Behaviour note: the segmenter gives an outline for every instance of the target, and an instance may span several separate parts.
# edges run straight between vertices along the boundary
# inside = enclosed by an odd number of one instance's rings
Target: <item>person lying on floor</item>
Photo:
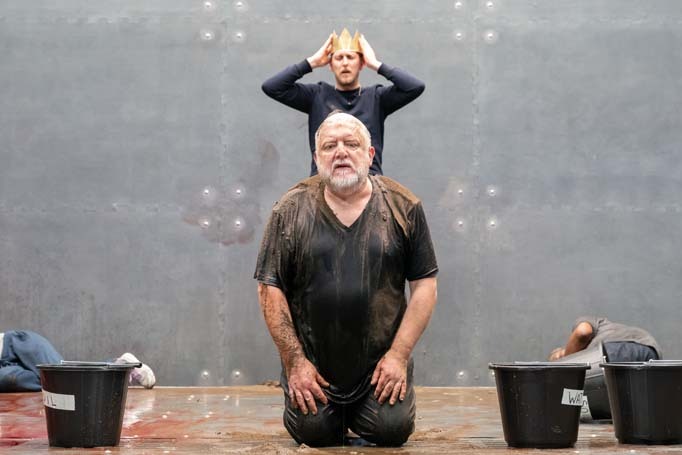
[[[662,358],[661,349],[653,336],[644,329],[613,322],[604,317],[584,316],[577,319],[574,324],[568,340],[565,346],[556,348],[550,353],[549,360],[554,361],[597,345],[602,343],[606,357],[611,362],[638,361],[658,360]]]
[[[0,333],[0,392],[16,392],[41,391],[40,375],[37,368],[37,364],[58,364],[64,359],[47,339],[34,332],[16,330]],[[135,368],[130,374],[130,385],[140,385],[146,388],[152,388],[155,383],[155,376],[152,369],[144,363],[140,368]],[[116,359],[114,363],[139,363],[138,359],[131,353],[125,353]]]

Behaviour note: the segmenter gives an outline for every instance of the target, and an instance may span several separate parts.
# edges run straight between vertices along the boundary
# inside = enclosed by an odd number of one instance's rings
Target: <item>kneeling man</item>
[[[363,123],[348,113],[330,113],[316,132],[314,157],[320,174],[300,182],[286,193],[274,207],[262,241],[255,274],[260,304],[268,327],[282,359],[282,385],[285,392],[284,425],[296,442],[316,446],[341,445],[348,428],[376,445],[397,446],[403,444],[414,430],[415,410],[411,352],[429,322],[436,300],[436,276],[438,268],[429,230],[420,200],[404,187],[387,177],[367,175],[374,155],[369,132]],[[405,281],[410,287],[409,304],[405,297]]]

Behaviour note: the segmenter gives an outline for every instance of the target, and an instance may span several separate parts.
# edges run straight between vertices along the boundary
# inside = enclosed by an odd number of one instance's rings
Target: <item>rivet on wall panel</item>
[[[211,221],[207,218],[204,217],[199,220],[199,225],[203,228],[207,228],[211,226]]]
[[[244,11],[247,9],[247,5],[245,1],[241,0],[237,0],[239,1],[234,2],[234,7],[239,11]]]
[[[464,190],[461,188],[457,190],[457,194],[461,196],[464,194]]]
[[[203,5],[205,10],[210,11],[214,9],[215,7],[214,3],[211,1],[207,1],[209,0],[205,1],[204,0]]]
[[[233,223],[234,227],[235,230],[239,230],[243,229],[244,225],[244,221],[240,218],[236,218]]]
[[[485,31],[483,36],[484,36],[485,41],[489,43],[489,44],[493,44],[497,42],[498,38],[498,33],[493,30],[489,30]]]
[[[209,386],[216,385],[212,376],[211,372],[208,370],[201,370],[199,373],[198,377],[196,379],[195,385],[202,386]]]
[[[464,8],[464,2],[459,0],[454,2],[454,7],[456,10],[460,10]]]
[[[238,370],[234,370],[232,373],[232,377],[235,379],[239,379],[241,376],[241,372]]]
[[[487,10],[492,11],[494,10],[496,5],[495,4],[493,1],[490,0],[485,2],[485,6]]]
[[[456,376],[456,380],[460,383],[462,383],[467,381],[469,376],[467,371],[463,370],[462,370],[458,372]]]
[[[458,41],[462,41],[465,37],[465,33],[464,32],[460,30],[456,30],[453,34],[454,38]]]
[[[461,220],[457,220],[457,225],[459,228],[463,228],[465,223],[464,222],[464,221],[460,219]]]
[[[488,227],[491,229],[495,229],[498,225],[498,221],[494,218],[493,218],[488,221]]]
[[[237,31],[232,35],[234,41],[240,43],[244,42],[246,38],[246,34],[242,31]]]
[[[213,188],[209,186],[203,188],[201,195],[202,197],[202,204],[206,206],[211,206],[215,203],[217,196],[217,191]]]
[[[214,34],[212,31],[208,30],[202,30],[201,32],[201,36],[202,40],[207,41],[211,41],[213,40],[215,35]]]
[[[232,195],[234,199],[238,199],[243,198],[246,192],[245,189],[241,186],[238,186],[232,189]]]
[[[492,197],[496,196],[498,191],[496,187],[492,186],[488,186],[486,192],[487,190],[487,194]]]

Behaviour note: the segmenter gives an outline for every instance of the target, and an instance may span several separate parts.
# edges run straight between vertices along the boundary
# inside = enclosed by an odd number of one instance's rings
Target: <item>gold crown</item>
[[[351,37],[350,33],[345,27],[339,37],[334,30],[332,37],[332,53],[333,53],[339,50],[343,50],[352,51],[356,52],[361,53],[360,44],[360,35],[357,30],[352,38]]]

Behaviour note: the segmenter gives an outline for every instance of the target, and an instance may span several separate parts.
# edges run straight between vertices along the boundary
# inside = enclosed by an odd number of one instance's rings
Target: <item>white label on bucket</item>
[[[43,404],[47,407],[54,409],[71,411],[75,410],[75,395],[68,395],[53,393],[43,390],[42,389],[43,400]]]
[[[583,390],[568,389],[564,389],[561,404],[565,405],[582,407],[583,402]]]
[[[585,394],[583,397],[583,401],[582,405],[580,418],[583,419],[589,420],[593,420],[589,407],[589,403],[588,398]]]

